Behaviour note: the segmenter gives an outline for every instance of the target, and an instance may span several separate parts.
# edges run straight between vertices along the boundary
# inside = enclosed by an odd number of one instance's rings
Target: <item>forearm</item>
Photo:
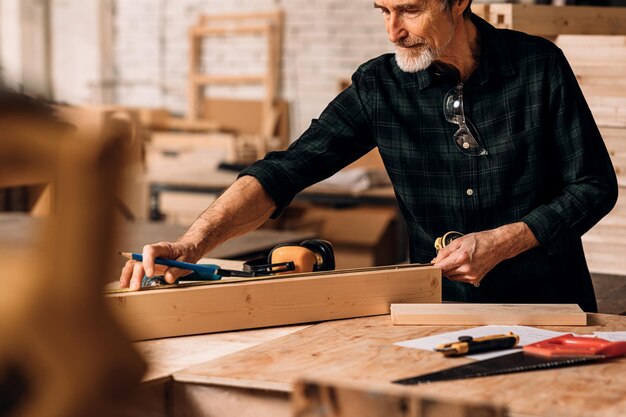
[[[533,233],[526,223],[522,222],[517,222],[515,223],[505,225],[492,230],[496,235],[497,243],[496,247],[500,249],[501,251],[502,260],[509,259],[540,245],[538,241]]]
[[[198,259],[206,253],[230,238],[240,235],[255,229],[264,223],[270,216],[276,208],[274,201],[265,191],[257,179],[251,176],[244,176],[239,179],[220,196],[208,209],[204,211],[188,230],[178,241],[190,245],[197,255]]]

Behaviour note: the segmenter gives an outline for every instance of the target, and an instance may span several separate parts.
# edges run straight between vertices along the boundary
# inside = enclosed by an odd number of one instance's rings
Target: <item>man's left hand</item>
[[[478,286],[487,273],[499,263],[534,247],[539,244],[533,234],[525,223],[520,222],[503,226],[495,229],[469,234],[454,240],[440,251],[433,261],[434,265],[442,269],[442,274],[451,280],[469,283]]]

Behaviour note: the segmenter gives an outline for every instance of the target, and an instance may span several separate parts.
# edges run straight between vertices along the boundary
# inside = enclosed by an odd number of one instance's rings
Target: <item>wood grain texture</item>
[[[144,341],[134,343],[134,347],[141,355],[148,365],[148,369],[143,378],[144,383],[166,379],[175,372],[225,356],[298,331],[306,328],[311,325],[292,326],[200,335]]]
[[[532,326],[539,325],[557,325],[584,326],[588,323],[586,314],[577,304],[452,304],[391,304],[391,311],[393,325],[528,325]]]
[[[304,380],[296,382],[292,397],[293,417],[378,417],[382,416],[391,417],[507,417],[506,407],[484,403],[445,400],[419,395],[405,389],[393,387],[375,389],[363,384],[344,383],[338,384],[331,381]]]
[[[329,274],[309,273],[282,278],[214,285],[112,294],[107,297],[110,306],[127,328],[132,340],[138,340],[272,326],[375,315],[388,314],[390,303],[407,302],[441,303],[441,272],[437,267],[400,267],[375,268],[365,271]]]
[[[203,384],[225,387],[243,387],[254,390],[279,389],[290,392],[296,380],[304,377],[332,381],[365,384],[372,390],[392,387],[391,380],[435,371],[471,362],[466,358],[446,358],[438,353],[394,346],[396,342],[467,328],[467,326],[393,326],[388,315],[323,323],[247,350],[176,373],[172,376],[178,383],[191,384],[199,390]],[[412,393],[449,400],[495,402],[507,406],[512,416],[578,417],[583,416],[606,417],[623,417],[626,406],[626,357],[616,360],[587,366],[521,373],[476,379],[444,382],[405,388]],[[626,331],[626,317],[595,314],[590,314],[588,327],[540,326],[550,330],[588,334],[594,331]]]
[[[513,29],[535,35],[548,36],[556,36],[561,34],[626,35],[626,8],[612,7],[614,8],[602,7],[567,6],[558,7],[539,5],[491,4],[487,8],[488,19],[490,23],[499,28]]]

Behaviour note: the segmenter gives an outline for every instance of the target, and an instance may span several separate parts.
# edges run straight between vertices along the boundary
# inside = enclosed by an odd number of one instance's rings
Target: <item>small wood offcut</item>
[[[391,304],[391,317],[394,325],[519,325],[542,326],[556,325],[583,326],[587,325],[587,317],[577,304]]]

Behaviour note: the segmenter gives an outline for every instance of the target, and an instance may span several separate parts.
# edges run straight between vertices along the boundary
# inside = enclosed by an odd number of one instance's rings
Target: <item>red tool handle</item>
[[[536,355],[553,357],[556,356],[593,356],[616,357],[626,355],[626,342],[613,342],[595,337],[583,337],[568,334],[527,345],[522,348],[524,352]]]

